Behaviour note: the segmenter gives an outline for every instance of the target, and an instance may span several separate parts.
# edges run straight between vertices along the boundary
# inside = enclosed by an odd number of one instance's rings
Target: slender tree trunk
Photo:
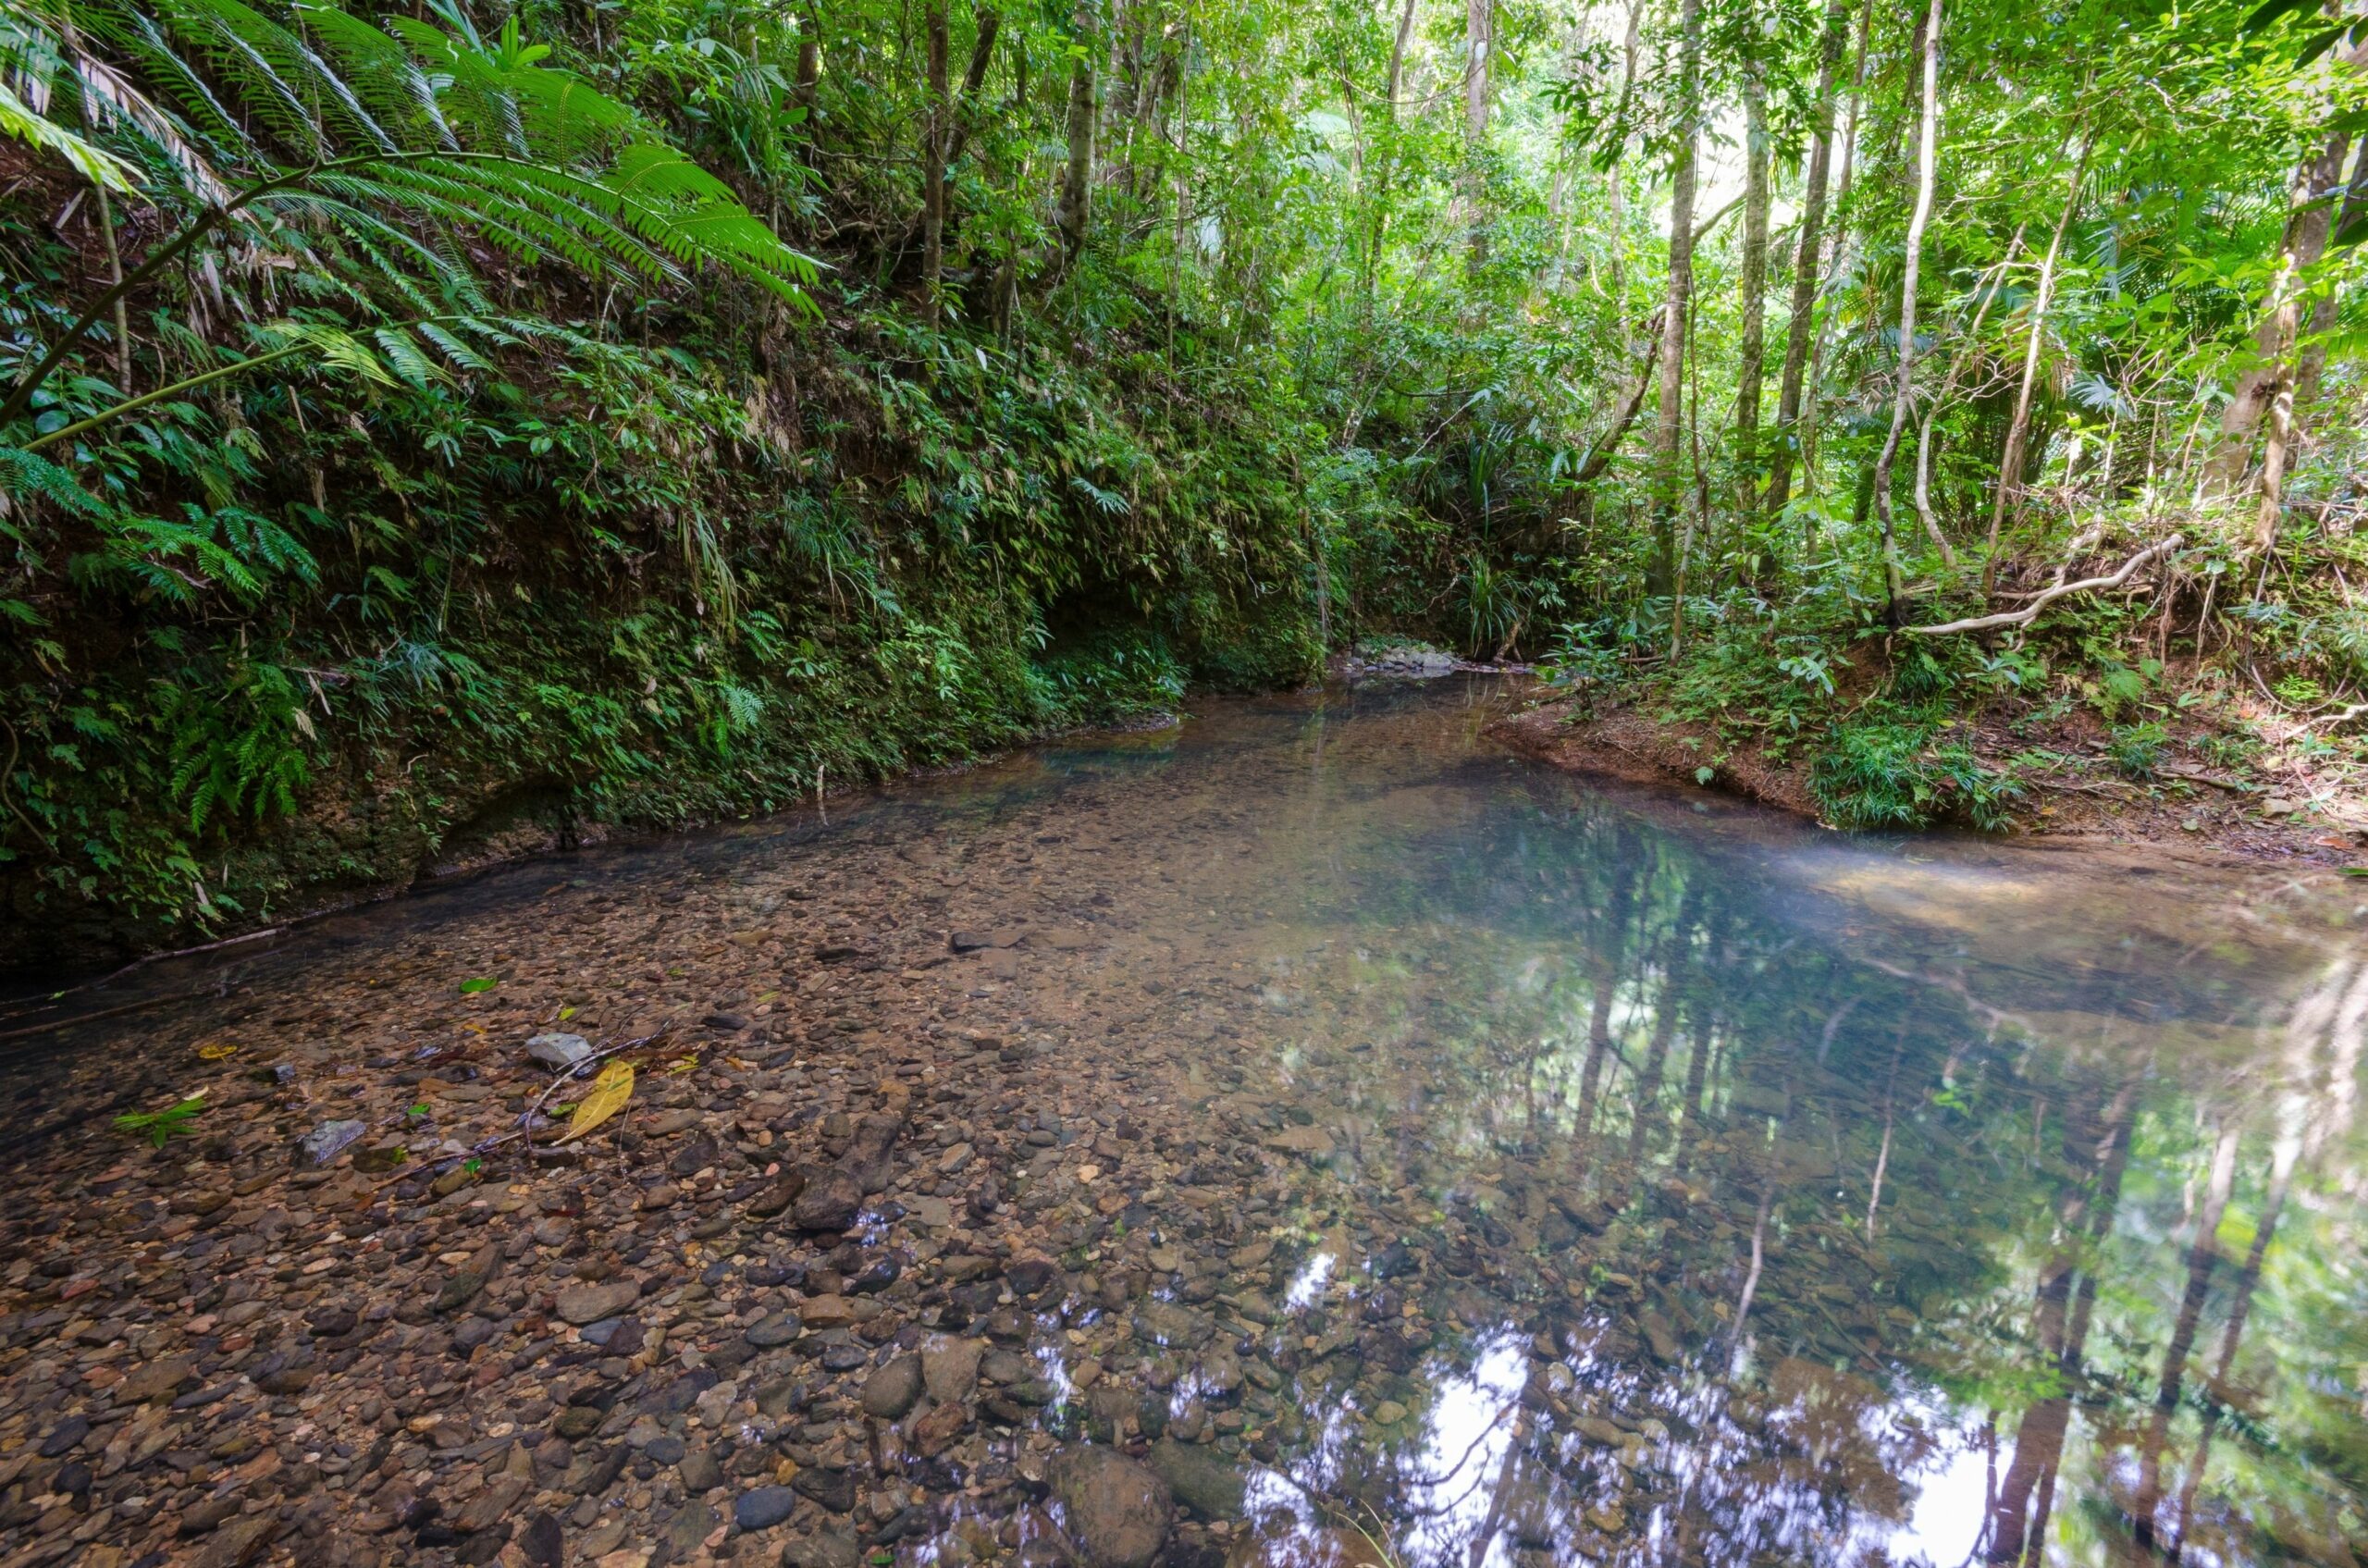
[[[2279,285],[2273,292],[2271,362],[2255,373],[2267,375],[2268,421],[2251,546],[2254,554],[2265,556],[2276,548],[2283,511],[2283,489],[2291,447],[2300,368],[2290,363],[2300,336],[2303,295],[2298,285],[2300,274],[2323,253],[2332,225],[2331,196],[2344,162],[2346,137],[2340,132],[2331,135],[2312,176],[2318,189],[2292,246],[2282,259]],[[2223,451],[2241,460],[2245,446],[2233,441]],[[2259,395],[2263,387],[2251,387],[2251,395]]]
[[[980,10],[973,47],[966,71],[945,161],[948,166],[958,165],[967,146],[977,103],[992,63],[1001,24],[1000,13],[991,7]]]
[[[1624,189],[1627,141],[1624,137],[1607,172],[1607,217],[1610,232],[1609,271],[1615,320],[1625,321],[1624,259],[1625,239]],[[1640,46],[1642,0],[1631,0],[1627,9],[1623,50],[1623,72],[1620,101],[1623,114],[1634,93]]]
[[[2295,381],[2295,405],[2306,408],[2316,400],[2326,357],[2325,337],[2335,325],[2337,300],[2336,290],[2332,287],[2321,292],[2314,304]],[[2368,215],[2368,136],[2355,142],[2356,150],[2351,178],[2339,214],[2335,217],[2331,236],[2340,235]]]
[[[1647,323],[1645,332],[1640,335],[1642,358],[1637,367],[1635,387],[1603,436],[1596,442],[1570,482],[1575,486],[1584,486],[1599,477],[1611,462],[1618,446],[1634,422],[1648,391],[1652,389],[1658,348],[1653,340],[1654,323]]]
[[[2069,189],[2041,268],[2031,309],[2020,381],[2004,443],[1985,547],[1983,590],[1986,599],[1994,588],[1999,542],[2004,517],[2021,488],[2031,407],[2042,346],[2046,314],[2051,302],[2063,243],[2079,206],[2091,142],[2085,134]]]
[[[1910,413],[1916,356],[1917,302],[1923,241],[1933,204],[1936,182],[1938,117],[1938,68],[1942,0],[1931,0],[1923,30],[1922,95],[1918,159],[1918,192],[1905,243],[1896,389],[1890,429],[1874,468],[1874,499],[1880,517],[1890,623],[1898,624],[1903,584],[1891,489],[1893,463]]]
[[[2349,135],[2339,130],[2328,133],[2323,144],[2301,160],[2293,181],[2275,278],[2255,336],[2253,363],[2241,376],[2223,414],[2220,440],[2206,473],[2207,487],[2217,494],[2233,494],[2250,463],[2253,436],[2283,394],[2290,410],[2293,354],[2300,320],[2300,295],[2295,280],[2323,254],[2330,226],[2328,196],[2340,176]]]
[[[820,70],[820,11],[810,6],[799,16],[798,47],[792,91],[792,104],[806,112],[808,134],[811,136],[811,118]]]
[[[923,319],[934,328],[940,322],[945,208],[946,152],[953,109],[948,94],[948,22],[945,0],[929,0],[924,16],[927,65],[927,103],[923,117]]]
[[[2281,377],[2275,384],[2269,412],[2269,428],[2264,443],[2258,505],[2251,541],[2253,554],[2264,556],[2276,548],[2283,510],[2283,490],[2293,428],[2295,389],[2291,377]]]
[[[1093,10],[1091,0],[1081,0],[1074,15],[1081,43],[1072,66],[1067,104],[1067,147],[1066,169],[1055,225],[1061,240],[1063,266],[1072,265],[1084,246],[1089,228],[1096,110],[1093,68]]]
[[[1415,0],[1402,0],[1387,75],[1386,100],[1389,118],[1395,123],[1402,87],[1403,68],[1415,16]]]
[[[1850,205],[1868,56],[1873,0],[1862,0],[1856,26],[1849,109],[1841,141],[1841,162],[1832,204],[1834,227],[1819,292],[1831,292],[1847,251]],[[1800,408],[1791,444],[1807,493],[1817,491],[1817,448],[1822,368],[1832,323],[1831,313],[1816,325]],[[1814,547],[1815,522],[1804,519],[1802,542],[1805,551]]]
[[[1494,0],[1466,0],[1465,122],[1464,216],[1467,227],[1470,269],[1475,274],[1486,262],[1485,147],[1487,130],[1493,43]]]
[[[1370,199],[1365,202],[1362,218],[1361,304],[1368,325],[1373,321],[1378,304],[1375,297],[1378,272],[1378,257],[1386,227],[1389,198],[1398,155],[1398,119],[1405,58],[1414,20],[1415,0],[1402,0],[1392,48],[1387,69],[1383,105],[1384,126],[1375,142]]]
[[[1980,329],[2000,290],[2005,271],[2023,239],[2024,228],[2019,226],[2010,240],[2003,259],[1976,281],[1980,301],[1966,334],[1966,348],[1956,356],[1919,426],[1913,479],[1914,503],[1925,529],[1952,570],[1958,564],[1955,552],[1940,524],[1930,496],[1934,430],[1941,414],[1945,411],[1967,368],[1982,358]]]
[[[1834,136],[1832,104],[1840,59],[1847,39],[1848,13],[1846,0],[1829,0],[1825,13],[1814,108],[1817,118],[1808,161],[1795,255],[1786,348],[1782,374],[1776,421],[1779,432],[1767,494],[1767,512],[1777,516],[1788,502],[1797,442],[1794,426],[1800,414],[1822,262],[1822,237]]]
[[[1668,295],[1662,325],[1658,412],[1654,452],[1652,537],[1646,591],[1656,597],[1673,594],[1676,583],[1677,525],[1684,488],[1680,461],[1684,422],[1684,361],[1692,293],[1693,214],[1696,193],[1702,0],[1681,0],[1677,146],[1673,167],[1668,269]]]
[[[1745,183],[1741,285],[1743,307],[1734,438],[1740,519],[1751,516],[1758,489],[1758,434],[1765,348],[1765,304],[1769,240],[1770,152],[1767,127],[1763,68],[1756,58],[1746,63],[1744,90],[1745,109]]]
[[[115,349],[118,393],[126,399],[132,395],[132,348],[126,302],[119,296],[113,304],[112,315],[116,339]],[[108,191],[103,184],[95,187],[100,227],[108,264],[111,286],[119,286],[124,279],[115,219]],[[291,402],[295,395],[291,388]]]

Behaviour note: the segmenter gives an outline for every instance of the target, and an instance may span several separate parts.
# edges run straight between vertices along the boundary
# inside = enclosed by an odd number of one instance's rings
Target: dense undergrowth
[[[184,921],[253,921],[328,888],[401,881],[455,830],[660,826],[783,807],[826,786],[969,757],[1047,730],[1177,708],[1189,683],[1233,689],[1303,682],[1317,665],[1285,452],[1154,400],[1152,419],[1126,365],[983,353],[833,305],[829,339],[783,351],[795,404],[697,352],[578,345],[538,379],[385,389],[366,401],[254,383],[214,410],[228,438],[213,446],[162,427],[48,562],[56,591],[18,600],[39,620],[1,707],[14,746],[51,765],[15,772],[11,888],[19,918],[87,901],[160,936]],[[146,515],[156,494],[228,499]]]
[[[1362,636],[1414,635],[1476,657],[1519,656],[1709,736],[1705,771],[1739,747],[1802,767],[1828,819],[1858,827],[2014,823],[2049,778],[2099,765],[2131,782],[2196,765],[2356,796],[2368,612],[2358,609],[2360,256],[2368,224],[2361,23],[2276,6],[1809,7],[1770,0],[1637,0],[1627,6],[1112,0],[1026,10],[942,1],[780,8],[728,0],[428,4],[388,17],[276,0],[36,0],[0,23],[0,934],[28,965],[209,935],[538,842],[743,814],[1066,726],[1174,710],[1190,688],[1290,685]],[[1925,637],[1936,622],[2004,611],[2123,561],[2144,566],[2013,625]]]

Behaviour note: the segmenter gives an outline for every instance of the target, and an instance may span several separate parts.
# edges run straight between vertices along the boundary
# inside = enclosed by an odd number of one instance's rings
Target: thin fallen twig
[[[277,926],[179,949],[146,955],[102,975],[34,997],[20,998],[33,1004],[7,1017],[22,1017],[50,1006],[65,996],[100,987],[133,971],[154,963],[206,953],[284,934],[285,928]],[[56,1024],[37,1027],[58,1027],[79,1019],[68,1019]]]
[[[104,1009],[64,1017],[47,1021],[0,1031],[0,1041],[9,1040],[51,1033],[75,1026],[209,994],[205,987],[189,991],[165,994]]]
[[[451,1163],[477,1157],[502,1145],[528,1139],[536,1130],[532,1122],[560,1086],[580,1077],[585,1070],[610,1057],[652,1046],[669,1038],[671,1031],[660,1031],[598,1050],[579,1062],[556,1072],[520,1117],[518,1128],[483,1139],[467,1149],[438,1154],[414,1167],[407,1165],[380,1183],[381,1188],[416,1178]]]
[[[2184,537],[2175,533],[2133,555],[2117,571],[2110,574],[2058,584],[2033,596],[2030,602],[2020,610],[1968,618],[1929,626],[1912,625],[1900,628],[1908,634],[1931,636],[2030,624],[2052,601],[2076,592],[2108,590],[2121,586],[2142,567],[2182,546]]]

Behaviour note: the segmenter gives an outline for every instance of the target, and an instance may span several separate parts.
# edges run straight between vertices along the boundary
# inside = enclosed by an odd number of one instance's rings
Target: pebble
[[[865,1384],[859,1400],[867,1414],[885,1420],[902,1418],[920,1398],[924,1384],[922,1358],[915,1353],[895,1357],[874,1372]]]
[[[618,1315],[639,1300],[640,1289],[636,1283],[625,1282],[612,1285],[577,1285],[566,1287],[556,1293],[556,1309],[562,1321],[580,1327]]]
[[[1111,1449],[1095,1446],[1064,1450],[1050,1469],[1052,1486],[1065,1512],[1068,1530],[1090,1568],[1148,1568],[1166,1542],[1174,1508],[1167,1485],[1155,1472]]]
[[[299,1140],[297,1146],[298,1164],[305,1167],[315,1168],[327,1166],[342,1151],[367,1132],[368,1123],[354,1119],[338,1119],[324,1122]]]
[[[799,1493],[783,1486],[762,1486],[742,1493],[734,1501],[734,1517],[737,1527],[745,1533],[770,1528],[788,1519],[796,1508]]]
[[[584,1036],[571,1032],[545,1031],[530,1037],[525,1043],[526,1053],[532,1059],[556,1070],[573,1069],[594,1055],[594,1047]]]

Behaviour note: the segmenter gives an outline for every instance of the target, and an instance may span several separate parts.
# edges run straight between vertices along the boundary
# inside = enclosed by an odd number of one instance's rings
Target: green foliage
[[[1669,14],[1646,7],[1633,77],[1611,14],[1510,11],[1476,62],[1456,16],[1254,0],[1079,10],[951,7],[955,146],[923,139],[930,94],[909,14],[870,0],[819,8],[686,0],[492,11],[450,0],[387,16],[281,0],[37,0],[0,19],[0,131],[15,148],[0,214],[0,895],[32,930],[94,909],[151,937],[280,910],[330,885],[398,883],[481,830],[664,824],[788,806],[832,782],[975,754],[1053,726],[1174,710],[1188,682],[1239,690],[1309,680],[1332,646],[1394,632],[1479,654],[1544,652],[1558,681],[1597,689],[1653,670],[1655,710],[1777,750],[1988,705],[2027,721],[2059,700],[2140,726],[2204,649],[2342,700],[2368,680],[2347,507],[2359,462],[2357,251],[2337,250],[2303,275],[2324,390],[2305,400],[2275,571],[2245,544],[2255,502],[2200,483],[2222,393],[2251,370],[2299,160],[2357,95],[2352,77],[2293,65],[2307,17],[2247,32],[2235,0],[2154,13],[1955,6],[1944,21],[1943,204],[1923,257],[1914,415],[1930,426],[1924,490],[1911,423],[1886,498],[1873,493],[1895,374],[1912,11],[1870,13],[1853,197],[1828,226],[1802,422],[1776,429],[1791,239],[1747,259],[1745,222],[1703,226],[1676,410],[1661,408],[1653,318],[1667,291],[1667,179],[1684,126],[1733,124],[1743,81],[1767,88],[1774,188],[1796,224],[1824,27],[1810,12],[1717,13],[1689,67]],[[2176,525],[2189,542],[2172,576],[2063,599],[2026,634],[1925,641],[1894,631],[1942,602],[1999,605]],[[2039,345],[2025,479],[1994,563],[1980,558],[2025,342]],[[1080,210],[1061,195],[1069,65],[1082,61],[1098,104]],[[948,150],[940,276],[922,277],[926,149]],[[2034,266],[2081,169],[2044,329],[2032,336]],[[1898,515],[1904,598],[1885,580],[1877,500]],[[1919,813],[1972,815],[1940,763]],[[1778,451],[1795,460],[1783,505],[1762,504]],[[1485,86],[1476,143],[1449,80]],[[1722,426],[1751,392],[1761,412],[1752,442]],[[1659,544],[1684,544],[1676,582],[1647,577]]]
[[[2108,745],[2108,755],[2114,765],[2125,777],[2140,782],[2150,782],[2156,777],[2168,737],[2167,727],[2158,720],[2115,726]]]
[[[1822,814],[1838,826],[1866,829],[1912,829],[1957,821],[1987,832],[2010,826],[2012,808],[2024,788],[2008,772],[1986,768],[1977,759],[1970,746],[1933,719],[1887,717],[1847,720],[1833,726],[1813,764],[1809,781]]]
[[[1109,630],[1033,661],[1030,672],[1041,713],[1046,724],[1110,722],[1176,712],[1184,699],[1189,673],[1164,641],[1154,636]]]
[[[117,1130],[146,1139],[156,1148],[162,1149],[173,1136],[191,1134],[193,1119],[206,1107],[203,1094],[183,1099],[168,1108],[154,1112],[125,1114],[115,1118],[113,1124]]]

